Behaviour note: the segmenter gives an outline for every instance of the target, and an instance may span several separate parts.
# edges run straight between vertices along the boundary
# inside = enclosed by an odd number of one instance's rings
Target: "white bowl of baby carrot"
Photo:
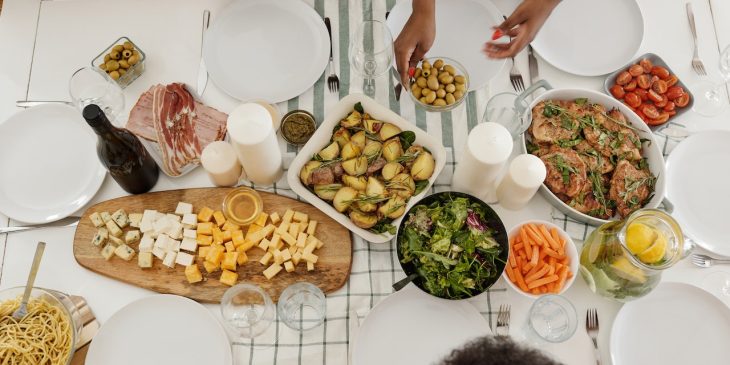
[[[504,278],[514,290],[532,298],[536,298],[544,294],[560,294],[564,292],[573,284],[578,267],[578,252],[572,239],[559,227],[549,222],[537,220],[530,220],[512,228],[508,234],[510,247],[508,262],[503,273]]]

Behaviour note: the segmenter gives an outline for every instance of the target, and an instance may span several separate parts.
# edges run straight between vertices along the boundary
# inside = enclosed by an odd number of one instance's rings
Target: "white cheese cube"
[[[164,213],[155,211],[155,217],[154,221],[156,221],[164,218],[167,215]]]
[[[283,262],[289,261],[292,257],[291,256],[291,251],[287,249],[286,249],[282,251],[281,252],[281,257]]]
[[[124,241],[120,238],[113,236],[109,236],[109,239],[110,243],[116,246],[123,245],[124,243]]]
[[[184,237],[181,243],[179,248],[182,250],[194,252],[197,250],[197,240],[196,238]]]
[[[92,244],[95,246],[100,247],[107,241],[109,237],[108,232],[105,228],[103,232],[100,228],[99,229],[92,240]]]
[[[153,222],[153,229],[156,234],[159,235],[167,232],[170,228],[171,224],[167,218],[163,216],[164,217]]]
[[[183,226],[190,229],[195,227],[197,224],[197,214],[188,213],[183,215],[181,222]]]
[[[145,234],[142,238],[138,246],[140,253],[145,252],[152,252],[154,245],[155,241],[150,236]]]
[[[89,218],[94,226],[98,228],[104,226],[104,222],[101,216],[98,212],[97,212],[90,214]]]
[[[122,209],[118,210],[112,214],[112,220],[114,220],[117,225],[121,228],[125,228],[129,225],[129,221],[127,213]]]
[[[193,263],[194,259],[194,256],[190,254],[183,252],[179,252],[176,256],[175,263],[179,264],[183,266],[189,266]]]
[[[197,231],[194,229],[184,229],[183,234],[183,238],[191,238],[196,239],[197,237]]]
[[[154,248],[158,248],[164,251],[167,251],[170,244],[171,239],[166,235],[162,234],[157,237],[157,238],[154,244]]]
[[[183,235],[183,227],[181,223],[175,221],[170,224],[170,228],[166,232],[171,238],[176,239],[182,239]]]
[[[146,221],[143,219],[140,223],[138,228],[139,228],[141,232],[146,234],[146,233],[155,231],[154,230],[152,221]]]
[[[142,221],[148,221],[150,224],[155,222],[154,221],[157,219],[157,211],[155,210],[145,210],[143,213]]]
[[[105,225],[109,232],[112,236],[119,237],[122,235],[122,231],[118,225],[112,220],[106,222]]]
[[[101,254],[107,261],[111,259],[114,254],[116,248],[117,247],[112,244],[108,244],[102,249]]]
[[[169,242],[170,243],[168,247],[168,252],[176,252],[180,251],[181,241],[171,239]]]
[[[132,213],[128,215],[130,227],[139,228],[139,225],[142,219],[143,214],[137,213]]]
[[[192,213],[193,209],[193,208],[192,204],[187,203],[183,202],[179,202],[175,211],[175,214],[182,216],[183,215]]]
[[[127,261],[131,260],[135,254],[135,250],[125,244],[122,244],[115,249],[115,254],[121,258]]]
[[[106,225],[107,222],[112,220],[111,214],[108,212],[101,212],[100,214],[103,221]]]
[[[164,259],[167,253],[167,251],[163,249],[156,247],[154,247],[152,251],[152,254],[156,257],[161,260],[165,260]]]
[[[171,221],[180,222],[181,220],[181,216],[174,214],[168,213],[167,215],[166,213],[166,218]]]
[[[130,230],[132,231],[127,231],[125,237],[125,243],[128,244],[134,243],[140,239],[140,231],[136,230]]]
[[[151,268],[153,263],[153,256],[151,252],[140,252],[138,256],[138,266],[141,268]]]
[[[167,253],[163,261],[163,265],[164,265],[170,268],[174,268],[175,264],[175,260],[177,255],[177,252],[171,251]]]

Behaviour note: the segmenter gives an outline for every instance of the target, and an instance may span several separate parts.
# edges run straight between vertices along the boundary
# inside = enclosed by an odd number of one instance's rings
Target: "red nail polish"
[[[496,40],[504,36],[504,33],[500,30],[502,29],[495,29],[494,33],[492,35],[492,40]]]
[[[414,77],[415,73],[415,67],[411,66],[408,71],[408,75],[411,77]]]

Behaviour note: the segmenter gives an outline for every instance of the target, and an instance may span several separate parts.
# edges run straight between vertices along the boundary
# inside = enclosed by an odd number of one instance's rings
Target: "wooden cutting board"
[[[197,188],[148,193],[109,200],[92,206],[85,211],[76,229],[73,246],[74,256],[80,265],[101,274],[134,285],[162,293],[181,295],[202,302],[219,303],[228,286],[219,282],[220,270],[208,275],[202,267],[202,259],[198,259],[201,272],[207,280],[193,284],[188,283],[184,274],[184,267],[178,265],[173,269],[163,266],[161,261],[155,258],[153,268],[143,269],[138,266],[136,257],[128,262],[116,257],[107,262],[100,254],[101,249],[90,243],[97,230],[88,218],[91,213],[106,211],[110,213],[122,208],[128,213],[140,213],[147,209],[153,209],[160,212],[173,213],[179,201],[193,204],[195,213],[204,206],[219,210],[224,198],[231,188]],[[289,273],[283,270],[270,281],[261,274],[265,267],[258,262],[265,252],[256,247],[248,250],[249,261],[238,268],[239,282],[250,282],[260,286],[276,301],[286,287],[296,282],[305,281],[315,284],[327,294],[341,288],[349,277],[352,261],[352,246],[350,232],[341,225],[313,206],[293,199],[265,192],[259,192],[264,204],[264,211],[268,213],[278,212],[281,217],[287,209],[303,212],[318,223],[315,236],[326,244],[314,253],[320,256],[313,272],[307,272],[305,263],[300,262],[295,272]],[[137,249],[137,242],[132,247]]]

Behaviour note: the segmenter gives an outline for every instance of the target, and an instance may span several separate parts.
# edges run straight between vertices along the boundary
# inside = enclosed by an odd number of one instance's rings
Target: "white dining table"
[[[71,47],[88,54],[89,43],[94,43],[93,50],[101,49],[95,44],[109,39],[90,33],[89,40],[56,38],[43,31],[49,27],[45,22],[61,22],[81,28],[87,15],[72,19],[73,15],[54,19],[46,15],[59,11],[47,3],[71,3],[77,0],[4,0],[0,14],[0,46],[4,51],[0,60],[0,123],[22,108],[15,107],[15,100],[49,100],[68,99],[64,83],[45,81],[52,80],[67,80],[68,75],[58,76],[54,63],[65,63],[65,59],[53,59],[53,47]],[[74,232],[73,228],[49,228],[0,236],[0,289],[24,285],[37,240],[49,243],[35,285],[84,296],[102,324],[117,311],[131,302],[156,293],[110,279],[87,270],[76,264],[71,248]],[[684,0],[637,0],[643,13],[645,24],[644,38],[637,55],[650,52],[660,55],[673,69],[680,79],[689,85],[702,79],[690,67],[693,45],[687,22]],[[181,81],[195,85],[199,58],[200,36],[198,15],[204,9],[211,9],[214,15],[230,0],[178,0],[171,11],[175,16],[161,17],[134,32],[153,31],[183,20],[189,12],[195,14],[195,23],[185,25],[195,30],[187,33],[183,30],[173,44],[159,44],[160,49],[146,49],[149,55],[171,53],[180,60],[166,72],[173,78],[166,81]],[[565,295],[572,301],[578,311],[579,323],[578,331],[567,343],[543,347],[568,364],[586,364],[592,357],[592,346],[583,326],[586,308],[598,308],[601,324],[599,343],[604,364],[611,364],[609,342],[611,325],[622,304],[595,296],[582,279],[578,278]],[[691,0],[697,22],[700,52],[710,78],[719,81],[718,62],[720,51],[730,44],[730,0]],[[548,80],[554,88],[567,87],[602,90],[604,78],[575,76],[557,69],[538,57],[540,78]],[[722,271],[730,273],[730,267],[719,266],[709,269],[699,269],[684,260],[665,272],[662,280],[688,283],[701,287],[704,278],[710,273]],[[525,209],[516,213],[495,207],[508,228],[528,219],[549,219],[552,208],[541,196],[536,196]],[[730,107],[720,115],[709,119],[689,111],[679,122],[692,132],[730,128]],[[511,304],[514,336],[520,333],[532,300],[507,289],[499,302]],[[174,179],[162,175],[154,191],[191,187],[212,186],[202,169],[197,169],[186,176]],[[210,82],[203,100],[223,111],[229,111],[239,102],[226,96]],[[127,194],[108,176],[100,189],[89,205]],[[513,90],[505,71],[490,83],[489,94]],[[125,91],[128,109],[147,85],[131,85]],[[518,0],[492,0],[504,14],[509,14],[518,4]],[[525,75],[528,69],[526,51],[514,58],[517,66]],[[0,214],[0,227],[23,225]],[[124,34],[125,21],[115,21],[107,27],[118,27],[112,34]],[[98,0],[99,4],[114,3],[111,11],[130,1]],[[234,359],[242,358],[241,352],[251,350],[234,345]],[[220,319],[219,305],[205,304],[207,308]],[[359,6],[361,0],[339,0],[353,7]],[[336,0],[324,5],[327,10],[339,8]],[[190,12],[179,11],[186,7],[195,8]],[[133,11],[143,13],[145,9],[138,7]],[[165,47],[176,47],[180,49],[168,51]],[[260,357],[261,364],[271,362]],[[100,11],[106,7],[100,4],[96,10]],[[105,23],[96,19],[94,24]],[[505,289],[504,282],[497,285]],[[383,298],[376,297],[373,304]]]

